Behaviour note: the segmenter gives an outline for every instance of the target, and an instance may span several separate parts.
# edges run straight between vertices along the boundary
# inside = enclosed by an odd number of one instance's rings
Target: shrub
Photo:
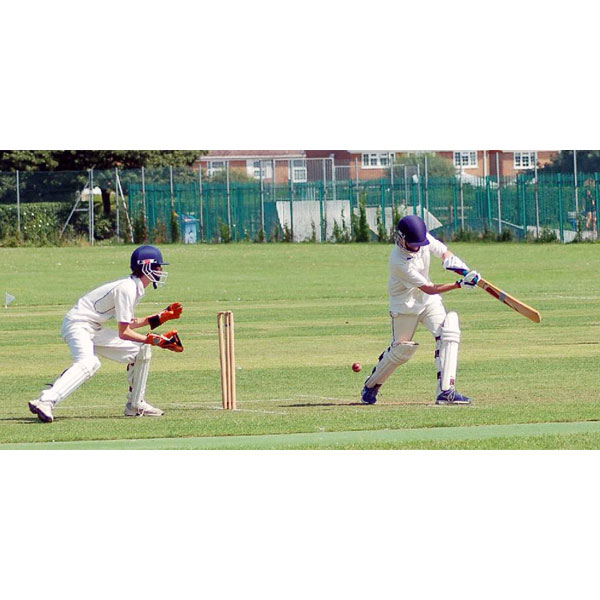
[[[367,219],[366,210],[366,193],[362,193],[359,205],[359,215],[354,221],[355,229],[353,232],[354,242],[370,242],[370,230]]]
[[[230,243],[232,240],[232,234],[231,229],[228,224],[221,220],[219,222],[219,235],[221,243]]]
[[[181,239],[181,233],[180,226],[179,217],[175,211],[172,211],[171,216],[171,224],[172,242],[175,243],[179,242]]]

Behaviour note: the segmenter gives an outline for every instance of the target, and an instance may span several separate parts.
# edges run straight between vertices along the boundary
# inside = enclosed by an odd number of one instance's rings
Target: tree
[[[600,151],[594,150],[577,150],[577,167],[579,172],[589,173],[600,172]],[[553,157],[552,161],[540,168],[545,172],[567,172],[572,173],[574,168],[573,153],[572,149],[565,151],[560,151],[557,155]]]
[[[190,166],[200,157],[208,152],[204,150],[62,150],[41,151],[19,150],[15,151],[0,150],[0,171],[12,171],[16,170],[31,171],[35,170],[50,171],[78,171],[90,169],[112,169],[116,167],[124,169],[165,167],[170,166],[179,167]]]
[[[419,166],[421,174],[425,173],[425,157],[427,157],[427,171],[428,177],[452,177],[456,175],[456,171],[451,160],[440,156],[433,152],[417,152],[413,153],[404,153],[396,156],[396,165]]]

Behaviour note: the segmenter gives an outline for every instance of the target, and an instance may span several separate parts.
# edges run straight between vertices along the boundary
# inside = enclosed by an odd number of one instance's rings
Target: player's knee
[[[389,350],[389,357],[392,362],[399,365],[404,363],[411,359],[418,348],[419,343],[411,341],[393,343]]]
[[[94,355],[81,360],[76,363],[84,372],[89,379],[97,372],[101,365],[101,361],[99,360],[97,356]]]
[[[451,311],[446,316],[440,332],[440,339],[442,343],[448,343],[452,342],[459,343],[461,333],[458,315],[455,311]]]

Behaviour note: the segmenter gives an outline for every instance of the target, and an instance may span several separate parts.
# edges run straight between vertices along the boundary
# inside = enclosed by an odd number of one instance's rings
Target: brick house
[[[226,163],[229,162],[230,171],[236,171],[253,179],[260,180],[262,166],[262,178],[266,181],[272,181],[275,174],[275,183],[285,183],[289,182],[290,168],[291,167],[294,182],[302,182],[307,180],[306,169],[306,152],[302,150],[212,150],[195,163],[201,166],[203,175],[209,177],[226,169]]]
[[[539,168],[550,162],[559,151],[523,151],[489,150],[473,150],[469,151],[438,151],[437,154],[452,161],[455,168],[459,171],[461,166],[464,174],[482,177],[486,175],[496,176],[498,165],[501,176],[514,176],[523,171],[533,168],[537,164]]]

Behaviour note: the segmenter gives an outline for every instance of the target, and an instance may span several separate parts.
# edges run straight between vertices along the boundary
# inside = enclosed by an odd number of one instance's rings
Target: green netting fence
[[[447,239],[465,232],[478,235],[510,233],[510,238],[523,239],[548,234],[564,242],[580,239],[597,239],[598,210],[600,203],[600,174],[579,173],[576,182],[573,173],[540,173],[527,172],[515,177],[426,178],[416,176],[364,180],[348,179],[312,179],[310,174],[303,182],[243,179],[226,181],[223,177],[203,177],[193,168],[167,168],[68,172],[42,172],[0,173],[0,240],[19,233],[24,239],[36,240],[34,233],[59,231],[65,235],[89,236],[88,240],[111,239],[160,242],[184,241],[190,243],[236,241],[336,241],[336,230],[349,228],[352,217],[364,205],[372,240],[391,232],[397,219],[406,214],[418,214],[426,220],[430,229]]]
[[[349,225],[351,213],[358,213],[360,204],[364,203],[370,228],[375,239],[382,226],[389,234],[393,229],[395,219],[406,214],[418,214],[426,220],[430,228],[448,238],[464,230],[481,234],[510,232],[510,238],[538,237],[544,230],[565,242],[581,239],[596,239],[599,201],[599,174],[580,174],[576,191],[573,174],[539,174],[537,182],[533,176],[503,177],[472,178],[467,182],[454,178],[430,178],[427,183],[416,179],[391,181],[387,179],[356,182],[352,180],[332,182],[315,181],[298,184],[278,184],[266,186],[251,182],[214,183],[201,185],[197,182],[170,184],[161,183],[147,184],[132,183],[128,189],[129,209],[133,219],[145,219],[150,232],[162,230],[172,241],[174,220],[179,223],[176,232],[185,241],[206,242],[256,240],[332,241],[334,226]]]

